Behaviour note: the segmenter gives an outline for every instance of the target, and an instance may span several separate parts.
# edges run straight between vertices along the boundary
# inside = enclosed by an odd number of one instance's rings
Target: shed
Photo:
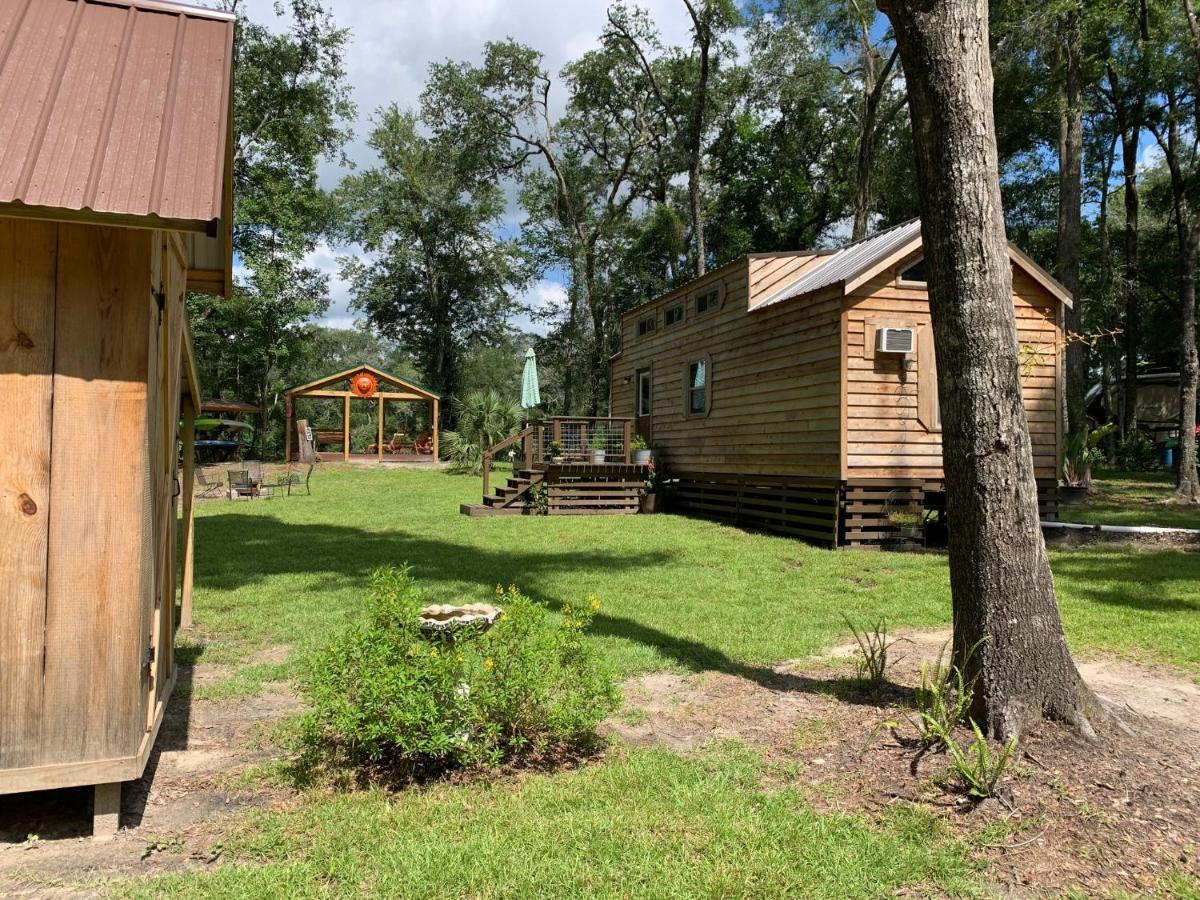
[[[186,319],[186,290],[228,294],[231,282],[233,16],[154,0],[0,0],[0,577],[0,793],[95,785],[95,833],[115,831],[122,783],[142,776],[176,677],[173,655],[178,585],[183,605],[192,601],[191,443],[200,390]],[[183,560],[177,558],[178,493],[183,496]]]
[[[620,352],[612,360],[611,414],[636,416],[638,433],[654,442],[674,486],[674,508],[835,545],[874,545],[893,537],[888,513],[899,506],[921,512],[935,507],[944,493],[936,370],[919,222],[914,220],[838,249],[746,255],[623,315]],[[1056,492],[1063,403],[1062,311],[1073,302],[1067,290],[1011,243],[1015,321],[1022,359],[1021,376],[1038,480],[1048,510]]]

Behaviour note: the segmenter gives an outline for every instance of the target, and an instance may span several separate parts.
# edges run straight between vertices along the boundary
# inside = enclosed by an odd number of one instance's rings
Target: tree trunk
[[[1200,503],[1200,474],[1197,469],[1196,413],[1198,378],[1200,374],[1200,362],[1198,358],[1196,332],[1196,292],[1195,283],[1197,250],[1200,243],[1200,228],[1190,228],[1186,247],[1181,250],[1180,272],[1181,334],[1180,390],[1181,408],[1180,416],[1179,467],[1175,501],[1187,503]]]
[[[1138,255],[1139,203],[1136,167],[1140,128],[1135,124],[1129,124],[1121,131],[1125,218],[1124,233],[1124,267],[1122,282],[1125,312],[1123,341],[1125,353],[1121,426],[1122,441],[1128,441],[1137,431],[1137,355],[1140,328],[1139,313],[1139,260]]]
[[[1068,342],[1066,348],[1066,404],[1069,429],[1074,432],[1087,428],[1086,405],[1086,346],[1082,341],[1070,339],[1070,335],[1081,333],[1083,299],[1079,294],[1079,270],[1081,223],[1083,118],[1082,38],[1079,9],[1072,9],[1067,13],[1064,39],[1062,104],[1060,124],[1059,163],[1060,167],[1056,275],[1074,298],[1075,306],[1066,310],[1065,321]]]
[[[1031,445],[1022,399],[1011,268],[1005,237],[998,174],[987,22],[987,0],[878,0],[895,29],[909,94],[925,257],[927,264],[932,325],[939,363],[938,380],[943,427],[943,463],[946,481],[955,656],[969,678],[977,678],[973,714],[994,738],[1017,736],[1043,715],[1068,722],[1087,732],[1096,702],[1079,675],[1065,642],[1041,530]],[[983,640],[973,655],[966,651]]]
[[[690,0],[684,0],[693,23],[695,44],[698,52],[698,75],[688,123],[688,179],[689,201],[693,232],[695,259],[694,264],[696,278],[706,273],[707,253],[703,215],[701,176],[704,128],[710,72],[710,55],[713,36],[711,4],[706,4],[700,9]]]
[[[862,39],[863,57],[864,100],[857,158],[854,213],[852,240],[857,241],[866,237],[873,200],[871,182],[878,126],[878,108],[898,54],[895,48],[879,73],[875,71],[876,52],[870,42],[869,31],[865,31]]]

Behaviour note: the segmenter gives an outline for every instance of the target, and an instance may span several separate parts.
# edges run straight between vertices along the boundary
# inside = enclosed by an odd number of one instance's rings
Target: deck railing
[[[551,463],[551,447],[556,440],[562,447],[561,455],[565,463],[588,463],[593,450],[604,450],[606,463],[630,463],[632,458],[632,442],[634,434],[634,419],[618,417],[552,417],[531,423],[517,433],[483,452],[483,487],[485,496],[490,493],[490,476],[493,463],[497,457],[515,452],[513,464],[531,470],[543,468]]]

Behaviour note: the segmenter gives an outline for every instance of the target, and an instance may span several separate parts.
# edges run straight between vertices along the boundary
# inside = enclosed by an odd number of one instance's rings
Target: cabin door
[[[154,590],[150,638],[147,728],[151,729],[172,684],[174,669],[173,656],[175,621],[177,501],[179,496],[178,471],[181,370],[186,275],[180,249],[175,239],[168,235],[162,243],[162,263],[161,286],[152,299],[152,374],[149,405],[152,482],[153,488],[152,509],[154,528]]]

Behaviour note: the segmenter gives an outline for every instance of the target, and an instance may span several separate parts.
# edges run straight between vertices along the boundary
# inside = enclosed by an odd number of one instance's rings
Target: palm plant
[[[454,401],[457,429],[443,433],[443,442],[450,465],[450,471],[477,474],[481,472],[483,455],[485,450],[515,433],[520,427],[523,413],[518,404],[506,401],[494,390],[485,390],[471,393]]]

